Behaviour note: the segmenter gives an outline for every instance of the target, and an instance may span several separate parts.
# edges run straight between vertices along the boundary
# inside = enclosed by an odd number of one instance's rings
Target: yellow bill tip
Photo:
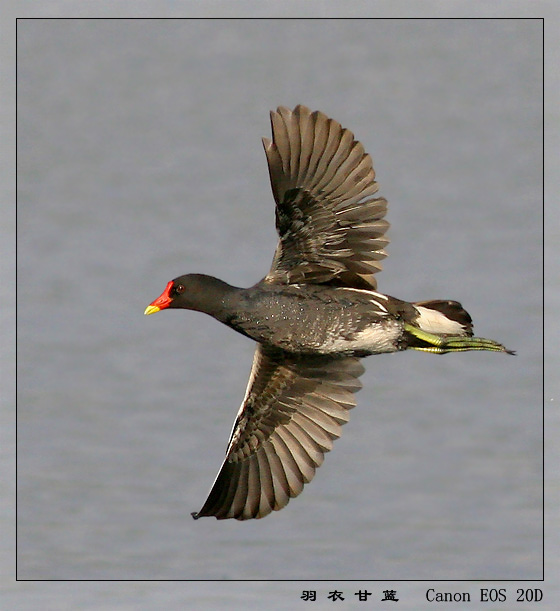
[[[157,306],[153,305],[149,305],[146,309],[144,313],[144,315],[149,315],[160,311],[160,308]]]

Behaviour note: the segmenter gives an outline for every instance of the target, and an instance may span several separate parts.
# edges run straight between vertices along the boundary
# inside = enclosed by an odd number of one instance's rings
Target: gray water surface
[[[18,387],[18,572],[24,579],[536,579],[542,576],[541,467],[542,71],[541,24],[537,21],[351,21],[27,20],[19,24]],[[212,274],[239,286],[250,286],[267,272],[275,246],[274,209],[260,137],[269,136],[268,109],[299,103],[322,110],[352,130],[372,155],[381,193],[389,199],[390,252],[379,278],[379,290],[404,299],[452,298],[461,301],[473,317],[477,334],[501,341],[519,355],[472,353],[439,357],[415,352],[368,358],[357,408],[313,482],[283,510],[257,522],[192,520],[190,512],[200,509],[221,462],[233,420],[245,391],[254,345],[203,314],[175,311],[144,318],[143,310],[175,275],[194,271]]]

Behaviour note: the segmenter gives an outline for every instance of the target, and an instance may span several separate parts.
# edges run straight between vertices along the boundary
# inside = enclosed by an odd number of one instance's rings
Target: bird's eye
[[[175,292],[176,294],[180,294],[184,292],[185,290],[185,289],[184,285],[180,284],[175,287]]]

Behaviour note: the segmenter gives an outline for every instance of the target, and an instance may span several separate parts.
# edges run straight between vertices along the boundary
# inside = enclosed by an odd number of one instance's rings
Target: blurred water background
[[[18,28],[18,574],[22,579],[363,579],[536,579],[542,576],[542,93],[542,30],[539,21],[405,20],[208,20],[26,20]],[[454,298],[472,313],[477,335],[493,338],[518,351],[516,358],[487,352],[438,357],[416,352],[368,358],[357,408],[311,485],[282,511],[255,522],[192,520],[190,512],[199,509],[217,472],[247,380],[254,345],[203,314],[175,311],[144,318],[143,310],[175,275],[194,271],[212,274],[240,287],[253,284],[267,272],[276,243],[273,202],[260,137],[269,136],[268,109],[301,103],[323,111],[353,131],[373,158],[381,193],[389,200],[389,255],[378,278],[380,291],[405,299]],[[208,589],[204,608],[222,608],[219,598]]]

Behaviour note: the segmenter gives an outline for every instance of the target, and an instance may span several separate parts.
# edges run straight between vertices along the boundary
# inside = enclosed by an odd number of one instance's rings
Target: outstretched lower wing
[[[202,509],[192,517],[214,516],[219,519],[234,518],[241,520],[264,517],[274,510],[280,510],[294,497],[300,494],[305,483],[310,482],[325,456],[332,447],[333,440],[340,436],[341,426],[348,421],[348,410],[355,406],[355,394],[361,387],[358,377],[365,371],[358,359],[352,357],[336,358],[323,356],[301,357],[259,345],[256,350],[247,391],[234,425],[224,462]]]
[[[383,198],[366,199],[378,190],[371,159],[351,132],[319,111],[313,112],[300,104],[292,111],[283,107],[271,112],[272,140],[263,139],[276,206],[276,225],[280,238],[271,269],[266,278],[268,282],[287,284],[300,283],[327,283],[356,288],[376,288],[375,273],[381,269],[380,261],[386,256],[384,249],[389,240],[384,236],[389,224],[384,219],[388,202]]]

